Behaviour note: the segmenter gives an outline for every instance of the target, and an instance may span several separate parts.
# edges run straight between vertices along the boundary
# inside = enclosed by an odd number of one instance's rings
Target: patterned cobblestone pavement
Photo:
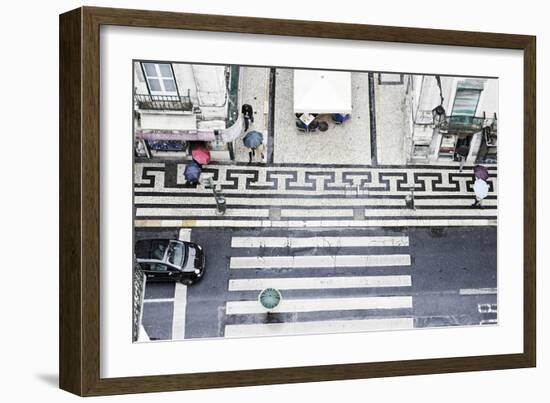
[[[187,188],[183,175],[184,163],[135,163],[134,183],[135,227],[252,227],[279,228],[409,226],[496,226],[497,212],[497,168],[490,168],[490,194],[483,202],[483,208],[471,208],[474,199],[472,167],[465,167],[462,173],[454,167],[417,166],[413,167],[390,166],[373,168],[358,166],[322,166],[287,164],[277,164],[269,166],[211,164],[204,169],[200,185],[195,188]],[[224,215],[218,214],[212,191],[206,184],[211,177],[216,188],[226,199],[227,209]]]

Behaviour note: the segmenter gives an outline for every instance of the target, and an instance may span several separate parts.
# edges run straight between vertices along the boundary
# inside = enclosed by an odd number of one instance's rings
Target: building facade
[[[205,142],[211,150],[212,157],[218,160],[228,160],[233,158],[232,145],[235,138],[239,135],[241,126],[237,105],[239,67],[215,65],[200,65],[176,63],[137,61],[134,64],[134,138],[135,152],[137,156],[151,158],[185,158],[189,155],[192,142]]]
[[[497,162],[497,126],[498,104],[498,80],[490,78],[478,78],[414,75],[409,75],[407,79],[408,108],[410,115],[410,130],[408,163],[414,164],[431,163],[460,163],[460,159],[465,159],[465,163],[470,164],[480,163],[489,164]]]

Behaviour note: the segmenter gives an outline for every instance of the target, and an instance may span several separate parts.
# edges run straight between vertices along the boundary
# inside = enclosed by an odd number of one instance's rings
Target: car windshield
[[[186,259],[186,247],[184,244],[177,242],[170,242],[170,249],[168,259],[170,263],[179,267],[183,267],[185,263]]]

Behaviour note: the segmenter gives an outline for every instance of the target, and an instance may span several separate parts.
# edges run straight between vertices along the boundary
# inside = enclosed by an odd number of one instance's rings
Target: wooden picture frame
[[[319,22],[286,20],[87,7],[83,7],[60,15],[60,306],[60,388],[79,395],[86,396],[290,383],[486,370],[533,367],[536,363],[536,290],[535,286],[536,250],[536,115],[536,41],[534,36]],[[179,29],[236,33],[260,34],[442,45],[522,50],[524,63],[524,250],[524,304],[523,353],[498,355],[298,367],[220,372],[113,378],[100,378],[100,318],[99,295],[100,288],[99,265],[100,226],[99,119],[100,29],[102,25]]]

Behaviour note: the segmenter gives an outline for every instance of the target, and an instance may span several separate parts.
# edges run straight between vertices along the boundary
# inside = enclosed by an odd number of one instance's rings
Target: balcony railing
[[[449,117],[445,117],[441,122],[439,128],[440,132],[448,133],[453,134],[472,134],[480,131],[486,126],[491,123],[484,117],[458,116],[451,116]]]
[[[173,111],[193,111],[193,104],[189,96],[154,95],[142,94],[135,94],[134,99],[139,109],[144,110]]]

